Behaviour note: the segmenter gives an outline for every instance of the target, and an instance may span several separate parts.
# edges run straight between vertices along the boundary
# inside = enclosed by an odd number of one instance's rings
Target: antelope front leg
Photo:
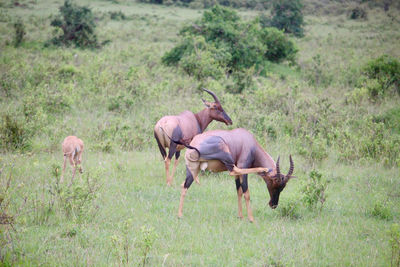
[[[269,172],[269,169],[267,168],[263,168],[261,167],[255,168],[241,169],[236,166],[234,166],[232,171],[231,171],[228,173],[232,176],[243,175],[252,173]]]
[[[188,188],[185,188],[184,186],[184,182],[181,186],[182,190],[181,188],[180,204],[179,205],[178,216],[180,219],[183,215],[183,205],[185,196],[187,192]]]
[[[246,205],[248,216],[248,218],[250,222],[254,222],[254,219],[250,205],[250,194],[248,188],[247,190],[244,194],[245,202],[246,200]]]

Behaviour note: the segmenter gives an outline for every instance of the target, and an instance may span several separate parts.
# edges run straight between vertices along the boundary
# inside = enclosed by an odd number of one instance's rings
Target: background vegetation
[[[272,1],[229,12],[233,17],[231,28],[232,36],[238,37],[245,27],[253,27],[249,37],[253,38],[266,29],[266,35],[260,39],[293,44],[291,57],[273,60],[274,46],[240,39],[244,51],[266,51],[256,61],[236,66],[227,59],[227,44],[218,39],[220,35],[195,34],[193,26],[216,26],[203,18],[212,10],[193,9],[194,5],[156,5],[125,0],[107,1],[78,1],[82,8],[87,6],[85,20],[90,29],[89,46],[81,42],[58,46],[64,33],[59,26],[68,21],[60,13],[63,1],[36,0],[32,1],[2,1],[0,6],[0,262],[4,265],[161,265],[180,266],[195,265],[350,266],[388,266],[399,262],[400,158],[399,57],[400,21],[397,1],[303,1],[301,10],[304,16],[303,37],[298,38],[262,24],[264,18],[272,18]],[[234,181],[226,174],[201,175],[202,185],[191,187],[186,199],[184,217],[181,221],[176,216],[180,193],[179,186],[185,175],[184,163],[179,166],[173,188],[166,188],[162,160],[153,137],[153,124],[165,114],[177,114],[187,109],[197,112],[203,108],[201,87],[206,87],[217,94],[234,123],[230,128],[243,127],[249,129],[272,156],[287,159],[290,153],[294,158],[296,179],[292,180],[282,194],[277,210],[269,210],[267,189],[261,180],[250,175],[250,188],[256,224],[236,219],[237,207]],[[62,162],[61,143],[66,135],[78,135],[86,144],[83,160],[84,174],[78,176],[70,188],[57,183]],[[198,54],[187,53],[178,64],[165,64],[165,58],[185,41],[203,48]],[[221,124],[212,123],[210,129],[229,128]],[[259,50],[248,49],[259,44]]]

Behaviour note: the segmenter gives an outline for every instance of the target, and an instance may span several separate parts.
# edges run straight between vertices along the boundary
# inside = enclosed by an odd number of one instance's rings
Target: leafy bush
[[[400,63],[397,59],[387,55],[382,56],[377,58],[369,61],[363,68],[363,77],[361,77],[361,84],[368,89],[370,96],[374,98],[385,95],[390,91],[395,91],[400,94]]]
[[[299,207],[297,201],[293,200],[290,200],[290,201],[282,203],[280,205],[278,210],[281,217],[286,217],[292,219],[296,219],[300,218],[299,209]]]
[[[285,33],[291,33],[298,37],[302,37],[304,31],[302,27],[303,23],[303,17],[302,10],[303,6],[301,0],[274,0],[272,10],[272,16],[273,16],[271,20],[268,24],[271,26],[284,30]]]
[[[112,20],[126,20],[127,18],[125,14],[123,12],[119,11],[110,11],[109,13],[111,21]]]
[[[315,170],[312,170],[310,173],[309,178],[306,182],[302,189],[303,195],[303,202],[311,209],[317,208],[319,203],[320,205],[320,209],[321,211],[326,200],[326,196],[325,192],[327,188],[328,182],[327,180],[322,177],[322,174]]]
[[[298,51],[293,42],[289,40],[287,36],[283,34],[283,32],[275,28],[269,27],[265,27],[261,33],[261,38],[266,46],[267,48],[266,52],[264,56],[270,61],[275,62],[281,62],[282,60],[286,60],[294,62],[295,56]]]
[[[0,130],[0,150],[6,151],[13,150],[25,150],[29,148],[31,144],[31,134],[29,130],[25,127],[24,123],[17,120],[18,119],[9,114],[3,114],[1,119]]]
[[[358,6],[351,9],[349,17],[354,20],[359,19],[366,19],[367,17],[367,13],[365,9],[361,7]]]
[[[13,25],[15,32],[14,42],[14,46],[16,47],[20,46],[23,41],[24,37],[26,34],[25,26],[21,19],[19,18]]]
[[[371,211],[371,215],[379,219],[386,220],[391,220],[393,217],[392,213],[387,203],[383,201],[377,201],[374,205]]]
[[[73,44],[77,47],[86,48],[93,48],[99,46],[95,32],[96,27],[93,14],[90,8],[83,6],[79,6],[74,3],[70,0],[65,0],[64,5],[59,8],[60,14],[56,18],[51,21],[51,26],[59,28],[62,30],[63,34],[60,36],[53,38],[51,42],[56,45],[66,45],[68,46]]]
[[[208,77],[219,79],[225,74],[228,76],[233,75],[233,80],[236,84],[237,89],[231,91],[239,92],[251,84],[251,79],[247,79],[249,72],[253,67],[257,70],[264,67],[268,61],[280,62],[284,60],[288,60],[293,61],[297,50],[292,42],[281,32],[275,29],[269,28],[262,29],[257,19],[253,21],[247,22],[242,21],[236,12],[231,9],[219,6],[215,6],[210,10],[204,12],[203,16],[192,25],[183,27],[180,32],[181,39],[180,43],[162,57],[162,62],[167,65],[179,65],[187,73],[196,77],[197,79],[202,80]],[[243,76],[247,78],[244,81]]]

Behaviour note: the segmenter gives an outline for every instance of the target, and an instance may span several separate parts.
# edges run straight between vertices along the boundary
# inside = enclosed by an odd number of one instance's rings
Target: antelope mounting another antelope
[[[63,178],[66,166],[67,157],[73,169],[72,175],[72,179],[70,185],[72,184],[75,176],[76,170],[79,164],[79,173],[83,173],[82,167],[81,164],[82,157],[82,153],[84,149],[84,144],[82,140],[75,136],[69,136],[64,139],[64,140],[62,144],[62,149],[64,157],[63,169],[61,174],[60,183],[63,183]]]
[[[192,140],[195,135],[202,133],[213,120],[223,122],[227,125],[232,125],[232,120],[225,112],[218,98],[213,92],[203,88],[203,90],[210,94],[214,98],[214,102],[208,102],[202,99],[206,107],[206,108],[195,114],[190,111],[185,111],[176,116],[163,116],[156,124],[154,130],[154,136],[157,142],[160,151],[165,163],[166,179],[167,185],[171,185],[175,171],[179,161],[180,151],[185,148],[184,145],[180,145],[170,140],[169,136],[174,140],[184,140],[187,144]],[[169,168],[173,155],[175,155],[175,160],[172,172],[172,174],[169,173]],[[168,156],[165,148],[169,148]]]
[[[238,216],[243,219],[242,208],[242,197],[244,194],[249,221],[254,221],[250,204],[250,196],[247,179],[249,173],[256,173],[263,178],[267,186],[270,197],[269,206],[273,209],[277,208],[280,194],[285,187],[290,178],[293,178],[294,164],[291,156],[289,157],[290,163],[289,173],[286,175],[281,174],[279,166],[279,156],[276,163],[268,153],[263,150],[251,133],[241,127],[230,131],[219,130],[209,131],[195,136],[189,146],[180,140],[171,139],[176,143],[184,145],[188,148],[185,154],[186,170],[186,180],[182,185],[178,216],[182,217],[184,199],[188,189],[194,180],[199,183],[198,175],[200,170],[209,170],[215,172],[229,171],[230,175],[235,176],[236,187],[238,199]]]

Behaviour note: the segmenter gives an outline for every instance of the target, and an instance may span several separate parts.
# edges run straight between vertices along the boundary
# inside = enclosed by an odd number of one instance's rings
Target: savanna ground
[[[131,1],[78,1],[91,6],[97,18],[98,39],[111,41],[100,49],[89,50],[61,47],[44,47],[44,43],[53,36],[50,15],[57,13],[62,1],[37,0],[18,6],[2,5],[0,12],[0,46],[1,96],[0,105],[3,127],[14,125],[21,145],[13,149],[5,148],[0,156],[3,215],[12,216],[12,224],[1,224],[1,265],[23,265],[68,266],[151,265],[186,266],[191,265],[242,266],[388,266],[393,262],[389,230],[400,219],[399,95],[394,93],[373,100],[361,90],[356,90],[360,69],[368,60],[384,54],[400,58],[400,22],[394,10],[386,13],[380,8],[370,7],[367,20],[349,20],[346,8],[334,5],[315,15],[305,15],[305,37],[295,40],[299,50],[296,66],[271,64],[266,76],[256,78],[253,86],[239,94],[225,92],[225,81],[208,80],[200,82],[178,70],[161,64],[160,57],[176,44],[178,29],[202,15],[202,10],[141,4]],[[184,163],[179,165],[172,188],[166,186],[163,162],[152,134],[154,123],[165,114],[177,114],[186,109],[196,112],[203,108],[201,98],[209,98],[198,89],[202,86],[214,90],[235,124],[229,127],[213,121],[209,129],[243,127],[249,129],[274,159],[280,154],[284,171],[288,168],[288,155],[293,154],[297,179],[291,180],[281,195],[279,206],[275,211],[268,207],[269,196],[264,181],[250,174],[249,183],[255,223],[237,219],[237,199],[234,180],[227,174],[204,174],[200,177],[201,185],[193,184],[186,196],[183,219],[176,218],[180,194],[179,186],[185,176]],[[84,175],[78,174],[72,187],[57,184],[62,161],[61,142],[66,135],[77,135],[86,142],[83,158]],[[328,182],[322,207],[306,207],[304,188],[314,169]],[[16,16],[22,17],[27,33],[21,47],[11,45],[14,33],[11,23]],[[121,11],[128,17],[124,20],[111,20],[107,14],[111,11]],[[240,15],[247,19],[255,17],[259,11],[241,10]],[[72,175],[69,166],[65,178],[68,182]]]

